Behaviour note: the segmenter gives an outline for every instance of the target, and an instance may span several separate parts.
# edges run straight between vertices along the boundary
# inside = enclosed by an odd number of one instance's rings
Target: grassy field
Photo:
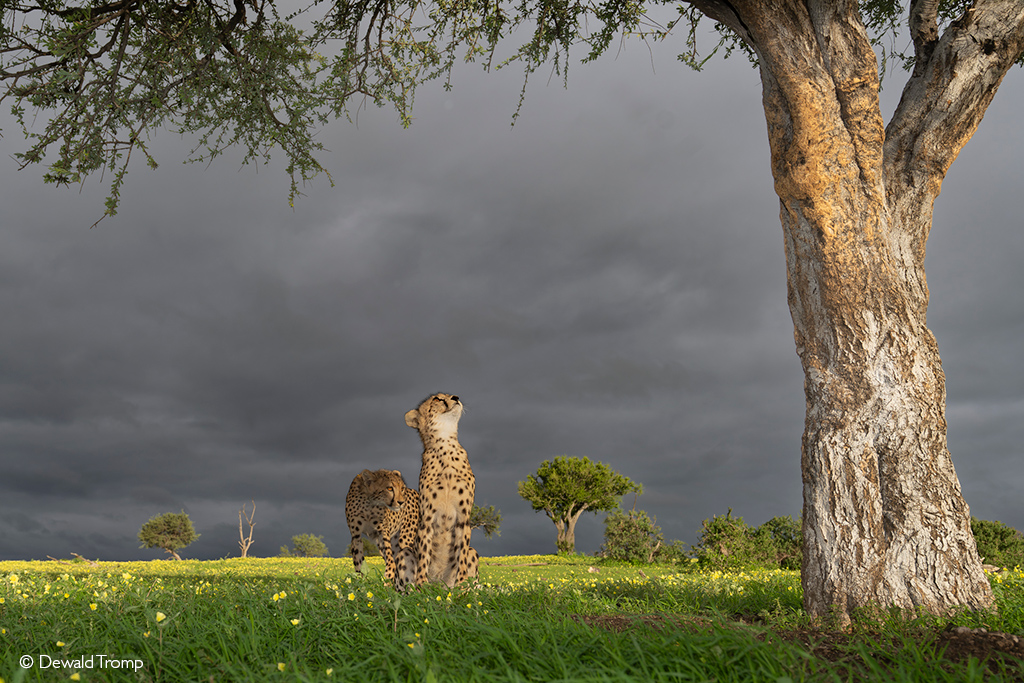
[[[132,563],[0,562],[0,677],[6,683],[26,681],[601,681],[941,681],[1024,680],[1024,573],[1018,570],[991,575],[999,611],[910,619],[884,613],[858,619],[851,633],[816,631],[802,612],[799,578],[795,572],[763,571],[728,574],[701,572],[694,566],[629,567],[599,564],[593,558],[533,557],[484,558],[478,587],[451,590],[434,585],[400,597],[381,579],[381,558],[371,558],[366,577],[353,574],[350,559],[262,559]]]

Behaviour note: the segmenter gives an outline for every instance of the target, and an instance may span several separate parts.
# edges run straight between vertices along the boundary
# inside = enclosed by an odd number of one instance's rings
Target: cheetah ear
[[[399,477],[400,478],[402,477],[401,472],[398,470],[393,470],[393,473]]]
[[[365,486],[370,480],[374,479],[374,473],[368,469],[364,469],[359,475]]]
[[[405,415],[405,421],[408,426],[417,430],[419,426],[419,415],[417,410],[409,410]]]

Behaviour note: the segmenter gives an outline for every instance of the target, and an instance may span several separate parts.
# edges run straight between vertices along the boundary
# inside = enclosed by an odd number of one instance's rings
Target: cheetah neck
[[[468,462],[468,457],[466,452],[459,442],[455,431],[444,435],[430,434],[421,434],[424,447],[422,458],[424,465],[429,461],[436,463],[439,459],[444,467],[457,463]]]
[[[420,435],[425,451],[434,449],[441,445],[450,444],[458,445],[458,440],[457,423],[453,424],[446,422],[437,421],[427,426],[427,428],[420,431]]]

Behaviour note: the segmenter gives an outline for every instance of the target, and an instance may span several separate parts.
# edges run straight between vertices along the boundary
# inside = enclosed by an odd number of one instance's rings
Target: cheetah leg
[[[361,534],[359,529],[352,529],[352,540],[350,546],[350,550],[353,560],[353,565],[355,572],[362,573],[362,564],[364,557],[364,546]]]
[[[396,560],[393,553],[392,544],[395,542],[393,538],[384,539],[383,536],[379,545],[379,549],[383,557],[385,564],[385,579],[390,580],[394,579],[396,575]]]
[[[412,547],[400,548],[395,556],[396,570],[394,580],[394,585],[397,591],[401,592],[405,592],[409,586],[415,582],[417,573],[416,551]]]
[[[415,575],[415,582],[417,586],[422,585],[428,582],[428,569],[433,556],[431,552],[434,532],[433,525],[433,516],[425,514],[422,516],[417,537],[417,548],[416,555],[417,565]]]
[[[477,578],[479,575],[479,566],[480,560],[478,552],[474,548],[470,547],[467,553],[467,574],[466,578]]]
[[[453,557],[453,561],[457,561],[457,571],[454,577],[454,584],[460,584],[468,578],[478,576],[479,556],[476,550],[470,546],[471,534],[472,530],[468,523],[464,523],[455,533],[459,536],[458,551],[457,557]]]

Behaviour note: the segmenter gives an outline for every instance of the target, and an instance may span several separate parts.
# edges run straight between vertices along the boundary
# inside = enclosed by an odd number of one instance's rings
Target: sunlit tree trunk
[[[588,505],[584,503],[577,508],[571,504],[566,512],[561,517],[553,510],[546,510],[547,514],[553,521],[557,529],[556,546],[560,552],[567,552],[571,553],[575,552],[575,527],[580,517],[587,509]]]
[[[788,275],[788,294],[797,350],[805,373],[806,419],[802,447],[804,561],[803,580],[805,608],[814,616],[835,615],[843,624],[855,608],[871,605],[921,608],[938,614],[956,606],[983,608],[993,603],[970,530],[970,517],[947,449],[944,376],[935,339],[926,325],[928,293],[923,264],[933,205],[949,165],[975,130],[1003,75],[1021,51],[1024,28],[1024,2],[981,2],[939,40],[933,3],[912,2],[911,21],[919,62],[887,130],[879,111],[877,63],[854,2],[751,1],[695,3],[704,13],[732,27],[758,54],[776,193],[779,197]]]

